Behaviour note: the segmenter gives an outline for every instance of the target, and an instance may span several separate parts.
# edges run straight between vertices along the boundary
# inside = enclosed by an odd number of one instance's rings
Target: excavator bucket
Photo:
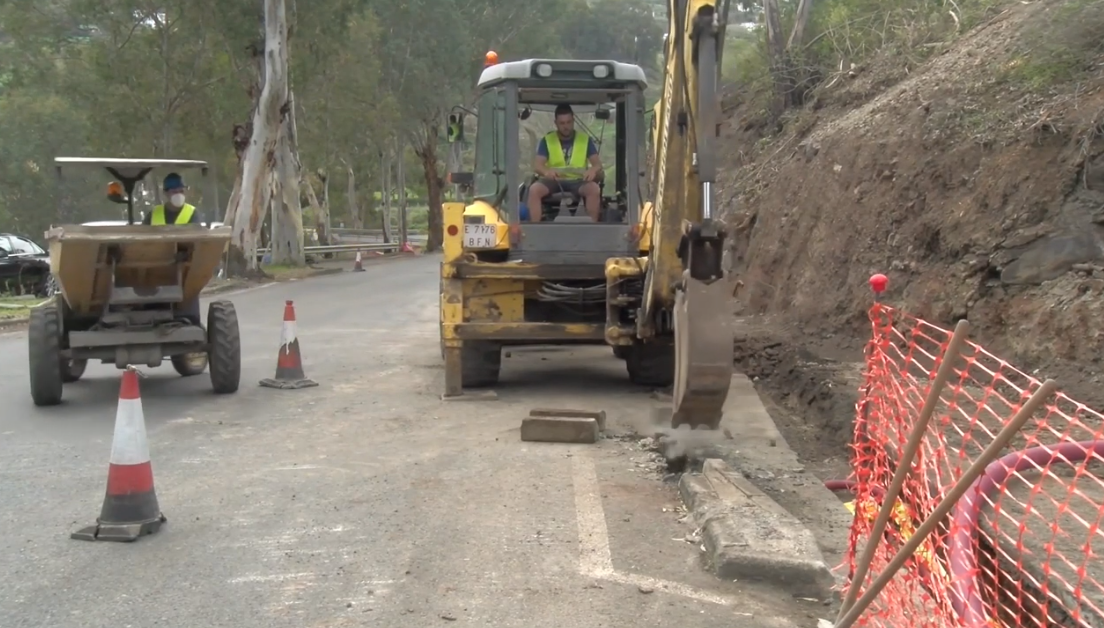
[[[727,282],[718,280],[709,282],[693,279],[687,271],[683,273],[683,289],[677,291],[674,310],[675,342],[675,376],[673,394],[674,408],[672,428],[688,425],[694,430],[703,425],[709,429],[717,429],[722,419],[722,409],[727,397],[733,372],[733,345],[734,335],[730,310],[731,294]]]

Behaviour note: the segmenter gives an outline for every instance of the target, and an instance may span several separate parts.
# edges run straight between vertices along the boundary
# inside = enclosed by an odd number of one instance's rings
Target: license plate
[[[482,249],[493,249],[497,244],[497,225],[491,224],[464,224],[463,244],[464,248]]]

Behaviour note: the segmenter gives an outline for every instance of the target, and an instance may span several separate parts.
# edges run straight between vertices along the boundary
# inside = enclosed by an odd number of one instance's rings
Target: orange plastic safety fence
[[[1096,556],[1104,546],[1101,522],[1104,517],[1104,416],[1062,394],[1055,396],[1032,418],[974,488],[969,491],[880,596],[858,625],[902,627],[1104,627],[1104,561]],[[866,351],[864,382],[857,407],[852,457],[856,504],[846,567],[852,575],[877,513],[953,333],[880,303],[870,310],[873,332]],[[969,341],[964,347],[922,441],[885,534],[880,538],[865,587],[872,581],[1035,389],[1040,382]]]

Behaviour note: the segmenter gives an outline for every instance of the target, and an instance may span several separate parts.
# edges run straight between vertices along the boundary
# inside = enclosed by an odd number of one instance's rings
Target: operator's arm
[[[555,170],[547,167],[549,154],[546,139],[542,138],[538,144],[537,153],[534,164],[534,170],[540,177],[549,178],[554,178],[556,174]]]
[[[202,225],[202,218],[200,214],[200,211],[197,207],[192,213],[188,224],[195,224]]]

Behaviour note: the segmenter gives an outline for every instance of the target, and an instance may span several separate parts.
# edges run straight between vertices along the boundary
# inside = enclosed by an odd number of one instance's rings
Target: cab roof
[[[176,159],[137,159],[115,158],[65,157],[57,157],[54,161],[57,166],[81,166],[115,168],[205,168],[209,165],[204,161]]]
[[[487,67],[482,71],[477,85],[481,88],[488,87],[507,81],[523,82],[527,86],[535,86],[541,83],[556,83],[562,85],[565,81],[584,87],[597,84],[626,83],[634,84],[641,89],[647,89],[647,81],[643,69],[636,65],[607,60],[526,59],[517,61],[503,62]],[[536,67],[541,64],[548,64],[552,66],[552,76],[548,77],[537,76]],[[601,78],[596,78],[593,73],[595,67],[604,65],[610,69],[608,76]]]

